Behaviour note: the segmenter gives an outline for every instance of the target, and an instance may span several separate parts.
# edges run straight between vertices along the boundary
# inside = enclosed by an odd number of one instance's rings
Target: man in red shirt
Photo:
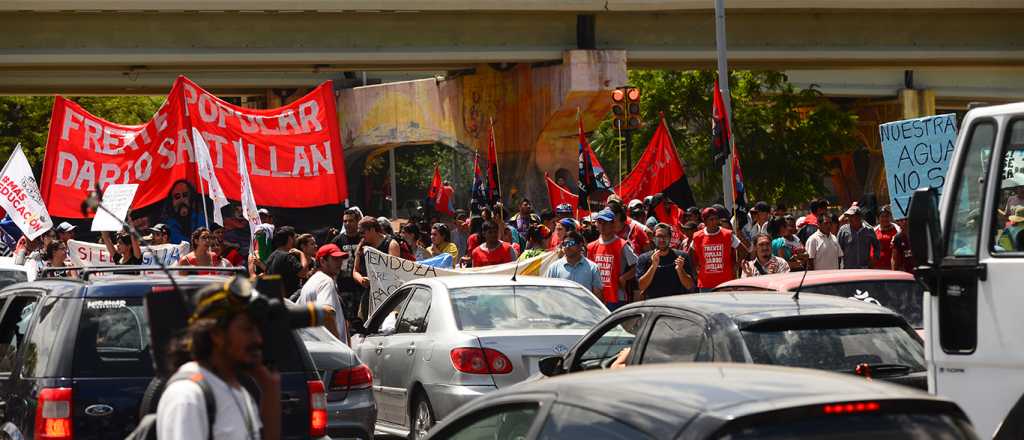
[[[701,292],[709,291],[720,284],[735,278],[735,271],[739,255],[743,250],[740,245],[741,244],[732,231],[720,227],[719,212],[713,208],[705,208],[701,214],[706,228],[695,233],[692,242],[693,256],[697,265],[697,285]]]
[[[630,245],[616,234],[616,215],[610,208],[605,208],[595,216],[600,237],[587,246],[587,257],[596,263],[602,278],[603,288],[601,297],[611,311],[627,303],[626,283],[635,278],[635,266],[638,258]]]
[[[878,221],[879,223],[874,229],[875,234],[879,243],[879,247],[878,252],[874,252],[872,256],[871,265],[873,269],[880,269],[887,270],[892,268],[893,238],[900,233],[900,227],[892,222],[892,214],[890,205],[885,205],[879,209]]]
[[[615,216],[615,228],[619,237],[627,241],[631,246],[634,253],[638,255],[648,251],[651,247],[650,238],[646,226],[628,217],[626,211],[620,201],[612,200],[608,202],[607,209],[611,210]]]
[[[483,223],[481,234],[483,236],[484,242],[471,251],[470,256],[472,267],[482,267],[506,263],[513,261],[517,258],[517,254],[515,250],[509,243],[499,240],[498,236],[499,232],[497,224],[492,220]]]

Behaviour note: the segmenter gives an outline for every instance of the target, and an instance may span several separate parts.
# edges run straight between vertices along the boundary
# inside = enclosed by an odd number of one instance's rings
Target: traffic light
[[[626,105],[626,92],[623,88],[619,88],[613,91],[612,96],[613,103],[612,107],[613,119],[613,127],[617,130],[622,130],[626,129],[627,110]]]
[[[626,129],[631,130],[640,128],[642,124],[640,110],[640,89],[633,87],[627,87],[625,92],[626,98],[626,115],[627,113]]]

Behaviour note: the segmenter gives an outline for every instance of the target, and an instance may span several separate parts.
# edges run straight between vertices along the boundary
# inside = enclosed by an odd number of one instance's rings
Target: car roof
[[[976,117],[980,117],[997,116],[1005,114],[1009,114],[1024,113],[1024,102],[1017,102],[1008,104],[988,106],[981,107],[970,110],[967,116]]]
[[[424,284],[443,287],[447,289],[484,286],[541,286],[564,287],[580,287],[577,283],[565,279],[520,275],[516,277],[516,281],[512,281],[512,275],[469,274],[469,275],[441,276],[417,279],[409,283]]]
[[[670,296],[630,304],[620,309],[623,311],[638,307],[663,307],[688,309],[707,315],[723,314],[740,323],[750,323],[766,319],[781,318],[793,316],[833,315],[842,314],[872,314],[899,317],[896,313],[883,307],[852,299],[812,293],[801,293],[798,300],[793,300],[791,292],[713,292]]]
[[[524,383],[488,396],[488,400],[500,398],[500,394],[555,393],[557,401],[600,412],[642,429],[657,438],[675,438],[681,428],[696,415],[705,414],[729,420],[765,411],[793,407],[860,400],[913,399],[946,401],[910,388],[889,384],[882,381],[870,381],[857,376],[799,368],[733,363],[681,363],[633,366],[622,369],[576,373]]]
[[[886,270],[868,269],[841,269],[839,270],[819,270],[783,273],[731,280],[716,287],[718,289],[729,287],[748,287],[779,291],[794,291],[803,281],[803,289],[818,285],[841,283],[878,281],[899,281],[914,282],[914,276],[906,272]]]
[[[144,277],[137,275],[108,275],[90,278],[89,281],[67,278],[42,278],[35,281],[13,284],[4,288],[4,292],[17,289],[40,289],[48,291],[52,296],[70,296],[88,298],[119,297],[142,297],[156,286],[172,286],[171,280],[163,275],[148,275]],[[195,287],[222,281],[228,279],[223,276],[190,275],[188,276],[175,276],[174,280],[177,285],[183,287]]]

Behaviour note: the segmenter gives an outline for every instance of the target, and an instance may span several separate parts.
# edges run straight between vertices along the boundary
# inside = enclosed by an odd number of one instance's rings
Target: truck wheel
[[[416,394],[411,413],[411,422],[409,440],[419,440],[425,437],[427,433],[436,422],[433,409],[425,393],[421,391]]]

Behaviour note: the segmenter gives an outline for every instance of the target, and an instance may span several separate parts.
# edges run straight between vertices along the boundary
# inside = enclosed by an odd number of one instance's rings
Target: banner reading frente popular
[[[179,181],[198,182],[191,128],[198,129],[209,148],[216,175],[228,198],[239,201],[240,178],[237,163],[239,157],[246,159],[258,205],[288,208],[309,207],[340,203],[348,197],[342,147],[332,83],[327,81],[305,96],[286,106],[265,110],[243,108],[223,101],[184,77],[178,77],[164,104],[146,124],[132,126],[115,124],[92,115],[73,101],[58,96],[54,103],[42,177],[42,192],[52,216],[84,219],[79,204],[97,184],[101,189],[113,183],[139,183],[133,209],[166,200],[173,186]],[[281,191],[281,188],[301,188],[301,191]]]

